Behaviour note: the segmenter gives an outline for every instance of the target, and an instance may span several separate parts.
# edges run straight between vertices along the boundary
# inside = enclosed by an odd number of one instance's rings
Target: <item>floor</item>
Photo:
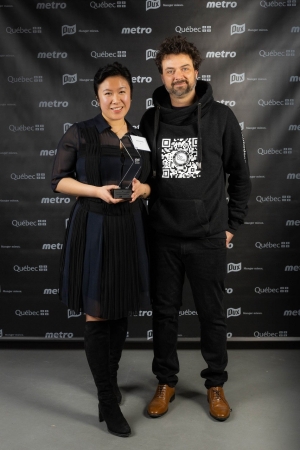
[[[0,348],[0,441],[2,450],[111,450],[121,448],[125,450],[158,450],[166,448],[179,450],[300,450],[300,424],[297,409],[300,404],[300,349],[229,350],[229,380],[224,391],[233,410],[229,419],[224,422],[217,422],[209,416],[205,388],[198,374],[205,366],[198,350],[178,350],[181,365],[180,378],[176,391],[176,398],[166,415],[157,419],[147,417],[145,409],[156,388],[156,381],[151,372],[152,351],[148,349],[124,349],[119,375],[119,382],[124,398],[122,410],[132,429],[132,436],[128,438],[116,437],[108,433],[104,422],[100,424],[97,420],[97,403],[94,386],[87,364],[84,352],[81,348],[72,349]]]

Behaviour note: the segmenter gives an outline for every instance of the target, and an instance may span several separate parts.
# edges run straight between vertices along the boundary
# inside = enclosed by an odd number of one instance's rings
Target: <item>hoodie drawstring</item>
[[[152,166],[153,178],[156,178],[157,166],[157,138],[159,123],[160,109],[160,107],[161,106],[157,105],[155,113],[154,122],[154,132],[152,148]]]
[[[197,157],[197,163],[198,169],[201,169],[202,159],[202,145],[201,126],[201,107],[202,107],[201,103],[198,103],[197,117],[198,135]]]

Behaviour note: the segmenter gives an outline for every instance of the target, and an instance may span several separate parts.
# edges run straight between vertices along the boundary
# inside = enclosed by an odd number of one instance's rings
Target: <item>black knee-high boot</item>
[[[109,360],[110,336],[110,326],[109,321],[88,321],[85,325],[84,339],[86,356],[98,391],[99,407],[99,421],[105,421],[109,432],[120,437],[126,437],[130,435],[131,430],[119,407],[110,379]]]
[[[109,359],[110,377],[114,392],[117,398],[118,403],[120,404],[122,400],[122,395],[118,386],[117,379],[117,373],[119,366],[119,362],[121,358],[123,348],[125,340],[127,335],[128,321],[127,317],[115,320],[109,320],[110,326],[110,352]]]

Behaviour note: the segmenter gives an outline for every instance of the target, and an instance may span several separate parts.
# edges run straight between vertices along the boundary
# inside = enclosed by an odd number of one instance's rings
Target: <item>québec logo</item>
[[[257,152],[259,155],[280,155],[284,154],[284,155],[288,154],[292,154],[292,148],[275,149],[273,148],[268,149],[259,148],[258,147]]]
[[[16,310],[14,314],[20,317],[25,316],[49,316],[49,310],[40,310],[36,311],[26,310],[27,311]]]
[[[10,178],[16,181],[19,180],[45,180],[45,173],[28,174],[22,173],[24,174],[18,174],[12,173],[10,176]]]
[[[290,242],[283,242],[277,243],[265,242],[267,243],[256,242],[255,245],[256,248],[260,250],[267,249],[278,249],[282,248],[287,249],[285,248],[290,248]]]
[[[126,51],[109,52],[105,51],[100,52],[94,51],[91,52],[91,57],[96,59],[99,58],[121,58],[126,57],[127,54]]]
[[[269,100],[259,99],[258,101],[258,105],[263,107],[270,106],[294,106],[294,99],[276,100],[273,99]]]
[[[258,338],[265,337],[269,338],[272,337],[276,338],[279,337],[288,337],[288,333],[287,331],[271,332],[267,331],[263,332],[255,331],[254,334],[254,336]]]
[[[22,272],[43,272],[48,271],[48,267],[47,265],[31,266],[31,267],[27,265],[25,266],[14,265],[13,268],[14,271],[19,273]]]
[[[31,131],[29,132],[38,131],[44,131],[44,124],[28,125],[15,125],[11,124],[10,126],[9,124],[9,131],[16,132],[20,132]]]
[[[197,27],[194,27],[189,25],[185,27],[177,26],[175,28],[175,32],[178,33],[198,33],[196,32],[203,33],[208,33],[212,32],[212,26],[205,25]]]
[[[294,49],[290,49],[281,51],[275,50],[267,51],[262,49],[262,50],[259,51],[259,56],[264,57],[292,57],[296,56],[295,51]]]
[[[71,83],[70,84],[78,82],[77,81],[77,74],[69,75],[71,74],[64,74],[62,77],[62,83],[63,85],[67,84]]]
[[[233,272],[237,272],[242,270],[242,264],[241,262],[237,264],[231,263],[230,262],[227,266],[227,273]]]
[[[255,287],[254,292],[255,290],[255,293],[260,295],[263,294],[270,294],[289,293],[289,287],[283,287],[275,288],[267,287],[263,288],[259,287]]]
[[[265,197],[259,196],[256,197],[256,201],[260,203],[271,202],[288,202],[292,201],[292,199],[290,195],[282,195],[281,197],[277,197],[269,196]]]
[[[20,27],[16,28],[7,27],[6,29],[6,33],[11,34],[21,34],[42,33],[42,28],[40,27],[24,28]]]
[[[231,27],[231,32],[230,34],[232,35],[237,34],[241,34],[245,32],[246,30],[246,24],[242,24],[240,25],[236,24],[232,24]]]
[[[107,2],[108,1],[97,2],[93,1],[91,2],[90,3],[90,7],[94,9],[99,9],[116,8],[126,8],[126,1]]]
[[[36,82],[43,82],[43,76],[24,77],[23,76],[17,77],[16,77],[10,76],[7,78],[8,82],[13,83],[18,83],[29,82],[27,83]]]
[[[76,24],[75,24],[71,26],[67,25],[63,25],[62,28],[62,36],[75,34],[76,32]]]
[[[232,308],[228,308],[227,311],[227,318],[240,316],[241,314],[241,307],[240,307],[236,309]]]
[[[275,7],[287,7],[296,6],[297,2],[296,0],[288,0],[286,1],[260,1],[260,6],[264,8]]]
[[[46,220],[39,220],[35,221],[21,220],[23,221],[17,220],[12,220],[12,225],[15,227],[31,227],[42,226],[46,226],[47,224]]]
[[[245,73],[237,74],[238,73],[233,73],[231,74],[230,75],[230,84],[236,83],[240,83],[245,81]]]

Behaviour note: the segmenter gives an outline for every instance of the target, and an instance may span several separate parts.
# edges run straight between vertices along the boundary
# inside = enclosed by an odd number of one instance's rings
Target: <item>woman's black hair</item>
[[[132,95],[133,85],[130,71],[119,63],[117,62],[112,63],[114,64],[109,64],[102,68],[99,68],[94,77],[94,89],[96,97],[98,98],[98,90],[99,86],[106,78],[116,76],[120,76],[127,80],[128,83],[130,87],[131,93],[131,97]]]

